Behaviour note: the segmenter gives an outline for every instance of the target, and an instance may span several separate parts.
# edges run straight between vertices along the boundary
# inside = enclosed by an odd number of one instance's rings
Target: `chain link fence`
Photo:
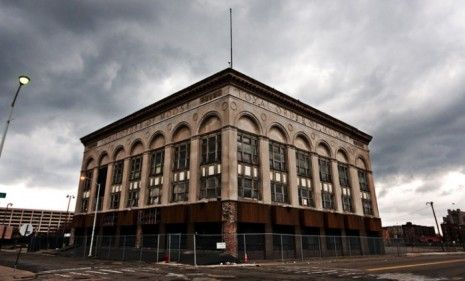
[[[220,234],[191,234],[171,233],[173,234],[143,235],[139,238],[134,235],[106,236],[96,235],[90,250],[91,236],[81,236],[75,237],[73,246],[65,251],[61,251],[62,255],[86,258],[92,256],[102,259],[123,261],[176,262],[191,264],[212,264],[224,262],[250,262],[266,260],[305,260],[326,257],[359,256],[391,254],[400,256],[407,253],[424,252],[438,252],[443,250],[444,245],[408,245],[401,239],[396,239],[385,241],[379,237],[341,236],[300,235],[267,233],[249,233],[237,234],[229,238],[228,243],[236,246],[236,251],[228,252],[225,248],[225,236]],[[38,238],[30,241],[29,249],[36,250],[51,245]],[[444,250],[451,251],[460,251],[460,247],[445,247]]]

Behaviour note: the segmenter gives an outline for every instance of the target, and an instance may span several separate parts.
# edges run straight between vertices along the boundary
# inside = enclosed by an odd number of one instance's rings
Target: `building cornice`
[[[209,92],[227,85],[231,85],[249,92],[262,98],[276,103],[286,108],[291,111],[296,111],[310,119],[334,129],[351,137],[356,140],[368,145],[372,138],[371,136],[337,119],[306,104],[233,69],[227,68],[190,86],[175,93],[106,126],[81,138],[81,142],[86,146],[92,143],[108,136],[118,131],[129,127],[143,120],[147,119],[172,108],[178,105],[195,99]]]

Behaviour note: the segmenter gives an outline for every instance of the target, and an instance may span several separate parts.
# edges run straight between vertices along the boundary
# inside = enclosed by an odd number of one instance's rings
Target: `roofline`
[[[308,117],[342,133],[346,134],[366,144],[370,143],[373,137],[348,124],[302,102],[279,91],[240,72],[231,68],[226,68],[175,93],[120,119],[101,128],[81,138],[81,142],[85,145],[114,133],[115,129],[128,127],[140,121],[160,112],[160,109],[164,111],[178,105],[180,100],[184,102],[197,98],[204,93],[229,84],[239,87],[246,90],[251,89],[253,94],[257,94],[266,100],[271,100],[293,111],[296,110],[301,112]]]

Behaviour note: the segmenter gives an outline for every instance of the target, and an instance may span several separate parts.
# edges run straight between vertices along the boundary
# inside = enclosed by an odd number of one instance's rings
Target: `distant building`
[[[448,210],[448,215],[445,217],[443,217],[443,222],[441,226],[444,238],[445,241],[451,243],[455,242],[460,244],[465,243],[465,213],[459,209],[455,210]]]
[[[226,69],[96,131],[82,138],[84,149],[81,174],[86,179],[79,185],[74,222],[75,236],[90,235],[96,204],[97,208],[97,233],[104,235],[135,235],[138,242],[144,234],[188,233],[223,234],[228,252],[237,255],[237,233],[273,233],[381,237],[381,227],[374,184],[369,146],[371,136],[339,120],[232,69]],[[267,247],[273,246],[273,241],[266,240]]]
[[[407,222],[406,224],[402,225],[391,226],[383,227],[383,237],[385,240],[398,239],[402,239],[406,244],[425,243],[440,242],[440,237],[436,235],[435,230],[433,226],[425,226],[412,224],[411,222]]]
[[[0,208],[0,225],[13,226],[17,230],[22,225],[26,223],[30,223],[34,228],[34,232],[39,233],[49,233],[57,231],[61,227],[67,222],[72,221],[73,216],[73,212],[60,211],[33,209],[11,208]]]

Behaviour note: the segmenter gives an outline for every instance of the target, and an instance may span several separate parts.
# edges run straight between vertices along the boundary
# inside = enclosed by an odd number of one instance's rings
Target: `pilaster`
[[[332,178],[333,191],[335,202],[335,210],[337,210],[337,212],[343,212],[342,203],[342,191],[340,186],[338,168],[338,162],[332,159],[331,162],[331,166],[332,172],[331,170]]]
[[[358,176],[356,167],[350,166],[349,167],[349,174],[351,186],[352,194],[352,201],[354,209],[355,214],[362,216],[364,215],[363,210],[361,198],[361,194],[360,187],[358,180]]]
[[[222,143],[221,152],[221,194],[222,200],[238,200],[238,183],[237,179],[238,175],[237,169],[237,130],[234,128],[224,128],[221,133],[221,139]]]
[[[374,185],[374,181],[373,176],[371,171],[367,171],[367,179],[369,187],[372,205],[373,212],[373,216],[378,217],[379,217],[379,211],[378,207],[376,194]]]
[[[319,169],[318,156],[314,154],[311,155],[312,167],[312,182],[314,197],[315,208],[321,210],[322,210],[321,186],[319,171]]]
[[[121,192],[120,205],[119,209],[125,209],[127,205],[128,188],[129,178],[129,171],[130,159],[129,157],[124,159],[123,166],[122,188]]]
[[[107,173],[105,189],[105,193],[103,199],[102,206],[102,210],[104,210],[104,211],[109,209],[110,201],[110,197],[112,185],[112,179],[113,173],[114,163],[109,163],[107,167]]]
[[[297,177],[296,156],[296,152],[295,148],[289,146],[287,149],[288,174],[288,193],[290,201],[291,206],[297,206],[299,205],[298,198]]]
[[[148,176],[150,169],[149,164],[150,166],[150,152],[144,152],[142,156],[142,163],[141,178],[140,191],[139,189],[140,195],[138,206],[141,207],[145,206],[147,202],[146,198],[147,194],[147,188]]]
[[[190,170],[189,180],[188,201],[192,203],[197,201],[198,197],[198,188],[200,183],[199,180],[199,155],[200,151],[199,142],[199,138],[196,136],[191,139],[190,148],[190,155],[189,172]]]
[[[166,145],[164,150],[164,154],[163,175],[163,179],[162,194],[161,201],[162,205],[164,205],[168,204],[169,200],[171,187],[172,177],[172,158],[173,154],[172,152],[173,148],[172,145]]]
[[[258,151],[259,156],[260,170],[262,186],[262,199],[264,203],[271,204],[271,190],[270,173],[269,150],[269,140],[266,138],[260,137],[259,142],[259,153]]]

